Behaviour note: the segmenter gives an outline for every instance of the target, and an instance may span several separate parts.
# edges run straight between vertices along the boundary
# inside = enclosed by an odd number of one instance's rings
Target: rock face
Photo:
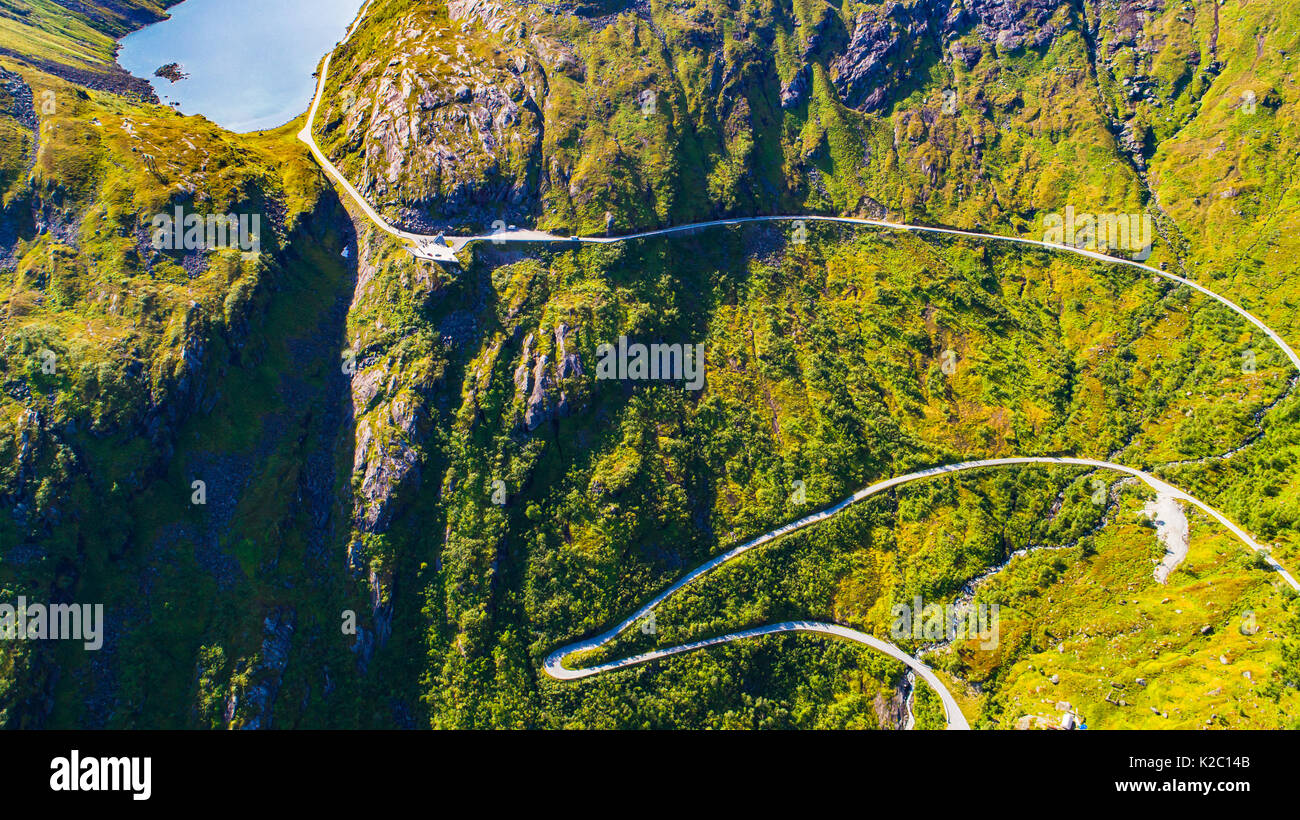
[[[566,416],[571,411],[570,390],[586,372],[577,353],[569,349],[575,330],[563,321],[554,328],[553,345],[554,356],[546,353],[534,354],[538,336],[531,333],[525,338],[520,362],[514,371],[513,379],[517,397],[523,404],[523,427],[532,433],[546,421]]]
[[[394,352],[391,343],[375,342],[356,364],[350,380],[351,407],[355,428],[353,447],[351,536],[347,543],[346,566],[352,577],[363,583],[369,598],[369,618],[360,618],[351,650],[356,654],[358,668],[364,672],[375,650],[383,646],[391,633],[393,575],[389,563],[393,556],[384,553],[383,540],[400,508],[405,493],[422,482],[423,453],[431,415],[428,403],[433,383],[412,375],[403,354]],[[370,242],[358,244],[358,278],[350,311],[370,310],[386,291],[373,285],[383,277]],[[472,316],[453,312],[436,328],[429,328],[429,342],[453,347],[475,331]],[[433,286],[426,269],[402,273],[397,281],[405,293],[427,298]],[[358,336],[351,341],[354,349],[366,350],[366,343]],[[374,324],[376,332],[383,333],[383,319]]]
[[[885,7],[862,12],[856,20],[853,33],[846,52],[832,63],[834,83],[843,100],[852,107],[871,112],[880,110],[892,87],[887,78],[891,70],[889,61],[896,56],[909,34],[923,34],[928,32],[928,25],[925,21],[897,20],[892,17],[892,13],[903,7],[896,3]]]
[[[983,55],[982,50],[977,46],[971,46],[958,42],[954,42],[949,46],[949,51],[953,58],[959,61],[968,69],[973,68],[979,61]]]
[[[903,729],[907,722],[907,705],[903,690],[894,690],[887,699],[884,695],[877,695],[873,700],[872,705],[873,711],[881,728],[896,730]]]
[[[30,131],[35,132],[38,122],[35,111],[32,91],[19,74],[0,68],[0,90],[6,94],[10,103],[5,107],[0,109],[0,113],[14,118]]]
[[[296,613],[291,607],[275,610],[264,619],[263,629],[264,633],[260,662],[255,668],[253,674],[254,682],[245,695],[243,710],[250,716],[239,728],[252,730],[272,727],[272,709],[282,681],[284,670],[287,665],[296,621]],[[232,693],[231,701],[227,708],[227,720],[232,721],[239,712],[237,695]]]
[[[398,486],[408,479],[418,479],[418,456],[412,448],[400,442],[385,447],[376,440],[371,423],[363,422],[358,432],[357,445],[354,455],[354,471],[361,473],[360,506],[355,517],[357,528],[363,532],[374,533],[384,531],[392,516],[392,500]],[[363,568],[358,558],[349,562],[357,569]]]
[[[354,529],[363,534],[383,533],[393,514],[395,494],[404,483],[419,480],[419,455],[414,445],[420,440],[419,426],[424,417],[422,398],[409,390],[389,396],[398,385],[397,374],[390,369],[389,363],[374,355],[361,363],[351,382],[353,416],[358,419],[353,456],[353,474],[359,479],[353,523]],[[349,551],[349,564],[356,573],[365,571],[365,562],[359,552],[359,546],[355,541]]]
[[[803,102],[807,94],[810,71],[809,65],[804,64],[788,83],[783,84],[780,94],[780,100],[781,108],[786,110],[795,108]]]
[[[982,49],[954,41],[973,27],[982,39],[1002,50],[1015,50],[1023,45],[1042,46],[1050,40],[1055,32],[1047,22],[1053,11],[1064,4],[1055,0],[927,0],[908,6],[894,0],[859,12],[846,50],[831,63],[833,82],[846,104],[867,112],[880,112],[913,67],[926,58],[926,52],[937,38],[940,48],[970,68],[981,58]]]
[[[33,93],[20,74],[0,68],[0,100],[8,104],[0,104],[0,118],[10,118],[27,133],[30,143],[28,147],[24,170],[29,171],[34,167],[38,153],[39,135]],[[16,267],[17,261],[16,256],[19,237],[19,227],[14,219],[0,218],[0,271],[9,271]],[[6,138],[18,143],[18,134]],[[4,215],[4,209],[0,209],[0,216]]]
[[[531,372],[529,364],[531,360],[533,346],[535,338],[533,334],[529,334],[524,342],[523,360],[514,373],[513,380],[518,393],[522,395],[528,395],[531,382]]]
[[[565,380],[583,375],[583,369],[577,354],[567,350],[567,341],[572,332],[571,328],[567,324],[562,322],[557,327],[555,331],[555,342],[557,353],[557,359],[559,363],[558,373],[560,378]]]
[[[539,161],[542,126],[538,97],[545,95],[546,77],[538,61],[519,54],[484,54],[482,45],[458,32],[460,22],[476,21],[504,43],[516,43],[517,29],[504,30],[513,18],[500,5],[477,1],[449,3],[452,28],[440,28],[417,16],[402,19],[382,37],[378,56],[363,63],[333,106],[323,140],[367,199],[382,207],[386,204],[407,228],[429,230],[488,224],[497,217],[517,221],[529,213],[531,190],[527,180]]]
[[[552,394],[554,385],[551,376],[550,357],[544,354],[536,360],[532,378],[533,389],[528,399],[525,417],[525,426],[531,432],[547,419],[554,405]]]

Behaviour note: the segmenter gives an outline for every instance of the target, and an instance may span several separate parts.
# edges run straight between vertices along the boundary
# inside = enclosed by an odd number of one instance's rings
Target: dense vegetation
[[[1300,561],[1300,407],[1288,363],[1272,343],[1218,302],[1129,268],[1001,244],[807,223],[753,226],[580,250],[477,246],[456,267],[417,262],[340,201],[293,136],[302,125],[241,137],[131,96],[93,89],[56,65],[103,65],[128,16],[83,16],[59,29],[32,0],[0,26],[0,298],[0,597],[105,602],[111,618],[105,649],[0,643],[0,723],[11,726],[897,727],[905,720],[903,665],[862,647],[803,635],[735,643],[569,684],[546,678],[540,661],[559,645],[608,628],[706,558],[893,474],[985,456],[1084,455],[1155,471],[1248,528],[1294,571]],[[964,17],[930,0],[886,4],[708,0],[557,11],[529,4],[376,0],[356,36],[337,54],[317,126],[320,143],[380,209],[411,226],[488,228],[496,218],[568,233],[601,233],[747,213],[854,213],[1042,238],[1042,215],[1065,210],[1151,213],[1160,231],[1153,259],[1239,301],[1290,340],[1300,340],[1290,274],[1297,12],[1273,4],[973,2]],[[1192,552],[1166,586],[1151,577],[1161,550],[1142,513],[1146,487],[1098,470],[1028,467],[973,472],[909,484],[724,567],[661,606],[654,632],[630,631],[602,653],[607,658],[780,620],[815,617],[888,637],[893,603],[965,599],[969,581],[1006,565],[974,590],[974,602],[1001,607],[1001,641],[993,652],[963,641],[928,654],[976,726],[1009,727],[1067,702],[1093,726],[1284,726],[1297,711],[1296,603],[1276,577],[1217,523],[1193,514]],[[263,215],[262,253],[168,253],[148,246],[148,219],[176,207]],[[705,346],[706,386],[596,379],[598,348],[619,339]],[[942,725],[938,700],[920,683],[912,707],[921,729]]]

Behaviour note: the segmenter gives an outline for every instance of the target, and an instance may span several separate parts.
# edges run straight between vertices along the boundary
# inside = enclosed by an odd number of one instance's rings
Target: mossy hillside
[[[423,665],[424,716],[434,726],[543,725],[665,725],[671,717],[716,726],[716,710],[730,708],[734,725],[765,725],[771,707],[748,700],[725,664],[756,651],[736,646],[580,684],[533,683],[541,656],[563,640],[605,628],[715,550],[795,517],[789,482],[804,479],[814,505],[907,467],[996,453],[1083,452],[1146,465],[1221,453],[1251,436],[1254,417],[1285,389],[1283,362],[1226,310],[1120,268],[1088,267],[1047,256],[887,240],[827,252],[815,235],[810,254],[788,247],[764,264],[749,263],[747,242],[707,239],[520,258],[490,251],[455,279],[376,247],[379,265],[348,332],[354,346],[385,383],[365,416],[384,448],[418,447],[423,478],[398,490],[398,516],[386,532],[365,538],[365,555],[397,613],[385,670],[402,673]],[[878,213],[1040,235],[1043,210],[1142,211],[1151,202],[1096,102],[1089,38],[1069,26],[1044,49],[986,53],[972,69],[936,60],[881,114],[863,115],[838,100],[827,61],[812,60],[808,102],[778,115],[776,93],[793,74],[800,41],[788,17],[812,24],[828,11],[712,10],[651,8],[650,21],[627,14],[602,27],[562,17],[516,25],[430,17],[447,34],[417,40],[404,33],[442,8],[389,2],[336,58],[318,132],[353,180],[379,180],[360,160],[371,147],[338,129],[371,113],[393,55],[405,58],[393,82],[455,59],[465,75],[428,75],[446,92],[473,75],[505,71],[522,54],[529,83],[547,66],[541,152],[531,147],[536,113],[503,130],[502,182],[540,191],[539,224],[558,230],[600,233],[610,210],[617,230],[748,210]],[[674,388],[625,389],[582,379],[566,386],[580,411],[527,437],[517,427],[522,407],[512,382],[524,335],[535,331],[538,352],[555,353],[549,332],[561,320],[578,327],[577,346],[590,373],[596,344],[625,332],[642,339],[703,339],[717,368],[698,401]],[[927,559],[845,583],[833,617],[879,617],[880,581],[944,594],[1026,538],[1055,495],[1022,490],[939,513],[945,526],[927,526],[925,504],[896,527],[908,554]],[[793,576],[721,585],[739,615],[691,613],[699,633],[797,609],[825,611],[835,562],[808,559]],[[397,215],[435,190],[430,180],[397,178],[375,200]],[[835,664],[830,700],[883,692],[902,668],[894,664],[855,689]],[[1064,517],[1073,532],[1096,516],[1086,484],[1073,483]],[[785,709],[808,694],[783,681],[821,669],[792,660],[786,676],[764,680]],[[465,310],[480,319],[473,340],[441,345],[443,323]],[[1127,545],[1147,578],[1154,547],[1150,530],[1133,531]],[[1243,481],[1238,465],[1256,462],[1263,444],[1211,467]],[[766,641],[812,663],[797,647],[824,643],[799,637]],[[428,417],[404,428],[393,411],[414,402]],[[958,88],[958,114],[945,116],[940,90]],[[1246,345],[1261,355],[1255,374],[1240,368]],[[958,352],[956,373],[944,373],[939,358],[947,348]],[[511,496],[504,509],[490,502],[498,478]],[[824,550],[844,550],[842,531],[831,529]],[[396,657],[423,643],[427,663]],[[1157,249],[1157,261],[1175,262],[1176,243]],[[682,706],[703,690],[709,711]],[[1270,425],[1285,420],[1286,402],[1267,415]],[[1295,529],[1284,521],[1274,535],[1289,542]],[[1056,583],[1056,570],[1035,579],[1040,588]],[[473,217],[513,218],[510,207]],[[486,168],[467,158],[466,179]],[[1181,647],[1160,660],[1176,668]]]
[[[303,241],[302,256],[287,257],[279,290],[286,298],[273,301],[242,351],[246,363],[212,385],[206,407],[177,428],[175,450],[165,470],[142,480],[131,494],[110,498],[101,521],[81,523],[81,538],[102,547],[85,556],[78,592],[130,617],[117,627],[117,643],[93,662],[99,674],[90,675],[83,656],[71,651],[61,665],[70,674],[60,684],[55,712],[71,725],[107,719],[109,725],[224,726],[226,703],[235,696],[234,726],[248,721],[257,712],[248,701],[251,685],[262,682],[264,618],[287,608],[295,613],[296,652],[313,658],[304,669],[285,673],[286,702],[301,704],[307,691],[322,687],[321,668],[335,668],[334,686],[351,693],[353,657],[338,624],[341,611],[361,608],[340,567],[326,556],[342,549],[342,532],[321,544],[308,488],[323,478],[334,480],[343,466],[330,457],[343,433],[329,422],[344,419],[345,383],[336,363],[343,327],[338,295],[346,292],[346,272],[331,238],[322,247]],[[308,717],[279,713],[284,726],[302,719],[317,725],[355,726],[358,716],[343,710],[327,716],[318,702]],[[75,487],[77,503],[91,503],[97,487]],[[193,503],[195,480],[204,481],[205,505]],[[90,705],[111,696],[111,709]],[[328,466],[317,465],[316,448]]]
[[[321,238],[326,257],[298,250],[254,270],[217,254],[201,274],[203,315],[254,334],[245,347],[210,332],[204,388],[212,413],[177,441],[173,475],[84,492],[75,507],[129,509],[128,495],[145,493],[128,548],[86,570],[86,582],[123,601],[141,552],[177,521],[189,524],[121,658],[144,656],[152,637],[176,647],[152,670],[116,667],[123,708],[103,711],[117,725],[221,725],[227,696],[249,694],[265,678],[262,618],[284,605],[297,609],[305,663],[290,663],[276,708],[278,725],[601,726],[879,726],[876,696],[889,699],[903,667],[866,650],[801,636],[737,645],[571,686],[538,678],[539,660],[562,641],[606,628],[708,555],[889,474],[964,457],[1032,452],[1084,453],[1147,466],[1220,454],[1253,436],[1255,418],[1285,390],[1284,362],[1231,312],[1129,270],[989,246],[882,235],[842,241],[814,227],[809,246],[789,246],[784,232],[721,232],[657,243],[536,255],[485,246],[459,272],[422,264],[367,230],[357,301],[341,343],[356,355],[357,432],[393,458],[415,453],[419,471],[393,488],[391,525],[357,527],[367,492],[358,480],[323,574],[294,571],[320,545],[305,538],[312,514],[293,503],[325,423],[278,406],[294,361],[284,348],[327,304],[307,294],[306,269],[335,260],[344,240]],[[441,5],[389,1],[336,58],[318,128],[322,143],[395,219],[428,207],[486,228],[495,217],[596,234],[611,211],[617,230],[732,213],[810,211],[878,214],[1041,235],[1042,210],[1142,211],[1153,203],[1096,101],[1093,42],[1068,7],[1051,17],[1063,29],[1042,49],[990,50],[970,69],[909,44],[914,67],[881,111],[865,115],[838,99],[832,60],[863,6],[695,3],[597,22],[547,14],[516,27],[517,6],[452,22]],[[211,189],[214,207],[284,209],[277,248],[288,246],[321,178],[286,128],[262,138],[227,138],[193,118],[72,93],[29,190],[57,212],[92,211],[96,220],[25,245],[12,285],[25,324],[20,346],[32,379],[35,356],[86,324],[115,330],[141,352],[103,357],[151,376],[106,373],[101,423],[130,417],[157,396],[194,333],[186,266],[141,252],[132,217]],[[906,509],[868,529],[851,518],[778,546],[705,585],[670,634],[693,634],[813,611],[878,629],[884,592],[947,594],[1017,544],[1073,538],[1099,515],[1084,476],[1027,470],[964,492],[899,492]],[[466,153],[456,178],[384,174],[392,157],[412,159],[423,141],[369,146],[351,128],[418,77],[453,97],[459,84],[511,84],[517,119],[489,129],[504,148],[496,165]],[[1232,458],[1166,474],[1289,550],[1297,539],[1288,466],[1295,404],[1285,400],[1266,412],[1263,439]],[[641,340],[705,341],[710,383],[699,397],[674,386],[617,386],[592,380],[596,345],[625,333]],[[587,375],[562,383],[574,411],[525,435],[514,377],[525,336],[554,359],[556,324],[570,324]],[[218,461],[236,455],[243,484],[217,545],[234,580],[226,590],[197,558],[203,515],[187,507],[187,473]],[[345,606],[378,623],[392,606],[391,635],[362,678],[333,621]],[[121,476],[157,456],[147,439],[121,437],[86,444],[89,459]],[[781,111],[778,91],[800,70],[809,31],[823,25],[830,36],[809,61],[809,90],[803,104]],[[84,306],[120,279],[150,296],[126,315]],[[1138,529],[1122,539],[1133,582],[1149,575],[1153,537]],[[340,557],[356,548],[378,601],[356,601]],[[49,666],[13,654],[11,688],[32,692]],[[1191,646],[1157,647],[1172,684],[1199,679],[1176,661]],[[59,714],[75,714],[87,692],[83,676],[59,689]],[[976,655],[948,663],[953,680],[993,678]],[[1111,585],[1110,568],[1081,556],[1082,583]],[[1176,264],[1186,245],[1172,227],[1155,260]],[[76,588],[76,576],[40,564],[29,576]],[[83,379],[42,409],[71,406],[92,387]],[[922,689],[916,700],[921,726],[934,725],[937,706]],[[60,469],[52,457],[39,467],[52,499]],[[1060,572],[1050,565],[1029,586],[1050,591]],[[157,683],[176,693],[153,706],[141,694]],[[806,482],[808,505],[791,502],[793,480]],[[324,665],[341,694],[322,701]],[[305,369],[313,391],[328,381],[319,366]],[[485,175],[504,200],[473,193]],[[505,482],[509,503],[492,504],[493,481]],[[1255,373],[1241,369],[1244,348],[1259,354]],[[942,107],[947,87],[959,90],[955,115]],[[1255,291],[1223,288],[1254,309]],[[1089,648],[1079,673],[1105,663]]]
[[[715,650],[677,656],[656,663],[575,682],[542,682],[547,725],[558,728],[646,729],[693,728],[754,729],[882,729],[881,713],[896,696],[891,683],[901,675],[904,665],[873,650],[828,638],[809,635],[759,637]]]
[[[847,624],[878,636],[889,636],[895,625],[894,604],[949,603],[964,580],[1015,549],[1032,549],[978,588],[974,605],[999,608],[998,642],[991,649],[972,637],[925,659],[944,671],[947,683],[967,705],[969,718],[990,728],[1008,728],[1025,714],[1060,720],[1057,702],[1067,702],[1095,728],[1181,726],[1285,725],[1288,706],[1269,688],[1288,623],[1282,607],[1289,596],[1234,537],[1199,518],[1193,528],[1192,553],[1167,587],[1150,578],[1159,548],[1152,529],[1139,525],[1140,493],[1117,483],[1118,501],[1093,510],[1091,480],[1106,473],[1029,467],[1017,472],[991,470],[919,483],[867,503],[842,517],[835,526],[802,533],[726,565],[657,608],[653,637],[633,630],[584,664],[781,620],[811,618]],[[943,580],[943,560],[957,556],[975,561]],[[894,642],[915,653],[927,643],[901,634]],[[671,660],[649,665],[655,673],[672,681]],[[734,644],[707,651],[719,658],[730,658]],[[1223,674],[1221,657],[1229,659],[1232,675]],[[616,674],[631,682],[637,677],[630,671]],[[888,681],[897,686],[901,667]]]
[[[1098,76],[1111,91],[1111,113],[1116,123],[1128,123],[1141,137],[1150,170],[1147,180],[1177,235],[1169,235],[1191,276],[1243,303],[1288,339],[1295,338],[1294,292],[1286,280],[1291,256],[1291,178],[1296,141],[1293,124],[1294,84],[1289,67],[1296,47],[1297,19],[1292,7],[1228,3],[1176,3],[1119,26],[1112,9],[1104,9],[1098,22],[1099,54],[1114,56],[1098,62]],[[1250,493],[1245,477],[1232,481],[1235,494]],[[1242,514],[1249,514],[1251,504],[1232,504]],[[1134,42],[1139,48],[1116,47]]]
[[[149,366],[155,386],[173,377],[183,348],[205,321],[216,320],[231,329],[238,325],[266,270],[264,261],[235,249],[219,249],[187,261],[183,252],[159,251],[152,246],[152,220],[155,214],[173,215],[177,206],[185,213],[257,213],[262,223],[261,247],[269,254],[277,253],[303,213],[316,203],[324,188],[286,128],[260,145],[225,134],[199,118],[186,118],[158,106],[141,108],[112,95],[87,92],[50,76],[28,71],[29,84],[37,91],[55,91],[54,112],[41,118],[41,145],[28,187],[31,206],[49,225],[46,231],[18,238],[15,269],[4,273],[10,292],[8,334],[11,340],[38,337],[54,354],[68,356],[51,381],[62,386],[53,404],[100,394],[85,381],[99,371],[121,367],[121,352]],[[61,413],[70,417],[85,412],[87,422],[120,424],[143,409],[112,411],[110,406],[67,407]],[[104,402],[125,402],[131,391],[104,389]],[[38,354],[26,341],[16,355]]]
[[[77,8],[47,0],[3,0],[0,4],[0,47],[11,53],[67,66],[82,68],[104,68],[113,64],[117,47],[116,40],[141,24],[161,19],[167,8],[180,0],[116,0],[111,4],[90,2],[77,4]]]
[[[813,619],[848,624],[917,652],[926,641],[914,641],[910,635],[890,637],[896,624],[891,609],[897,603],[910,606],[917,595],[928,604],[949,603],[968,580],[1001,563],[1017,550],[1078,540],[1100,523],[1105,508],[1093,504],[1089,488],[1092,475],[1071,467],[1051,471],[1031,466],[1020,470],[991,470],[921,482],[864,502],[831,521],[755,551],[719,569],[656,608],[656,634],[648,636],[633,629],[600,653],[606,660],[775,621]],[[1054,512],[1058,498],[1066,501]]]
[[[990,582],[979,598],[1002,605],[1002,650],[983,662],[978,651],[964,653],[988,675],[984,685],[992,695],[983,717],[989,726],[1007,728],[1023,714],[1039,714],[1059,721],[1058,701],[1068,702],[1094,728],[1183,728],[1282,727],[1290,724],[1295,692],[1275,695],[1270,686],[1288,627],[1283,604],[1292,596],[1235,537],[1204,517],[1192,514],[1191,551],[1167,586],[1152,582],[1152,530],[1140,525],[1140,498],[1126,492],[1114,525],[1096,534],[1091,558],[1076,550],[1030,556]]]
[[[1300,402],[1291,398],[1273,409],[1264,419],[1265,432],[1260,439],[1226,461],[1196,462],[1170,469],[1168,475],[1181,486],[1203,499],[1214,498],[1221,510],[1254,533],[1274,550],[1276,557],[1289,568],[1300,554],[1300,540],[1294,535],[1300,516],[1295,465],[1300,457],[1297,423],[1300,418]]]
[[[545,84],[528,83],[544,123],[525,118],[498,134],[503,143],[530,145],[540,126],[542,143],[529,158],[526,174],[510,158],[497,169],[508,180],[538,179],[540,199],[532,214],[539,225],[559,231],[600,232],[610,211],[621,231],[733,213],[884,210],[901,218],[1040,233],[1031,215],[1083,202],[1096,210],[1141,211],[1145,197],[1136,174],[1119,157],[1105,117],[1096,109],[1087,46],[1072,10],[1061,8],[1051,21],[1061,32],[1044,48],[988,55],[973,67],[932,57],[929,42],[918,46],[913,78],[881,114],[864,115],[844,105],[831,81],[832,33],[821,46],[809,49],[812,29],[852,30],[847,10],[754,2],[651,6],[649,20],[627,12],[596,26],[580,18],[539,14],[533,8],[497,9],[452,21],[439,6],[390,0],[376,4],[354,38],[334,62],[327,101],[353,110],[344,147],[332,113],[322,115],[324,144],[358,180],[376,176],[350,164],[365,149],[358,130],[389,103],[377,97],[378,75],[393,74],[383,87],[396,87],[398,74],[377,55],[392,55],[400,64],[403,89],[415,88],[415,78],[435,85],[474,75],[470,64],[442,62],[436,51],[465,48],[472,61],[491,58],[501,73],[509,60],[545,69]],[[806,64],[810,76],[807,100],[783,112],[778,92]],[[415,203],[428,191],[400,177],[380,198]],[[421,122],[413,94],[399,111]],[[942,91],[955,90],[956,110],[946,111]],[[502,202],[503,214],[516,212],[516,202]],[[422,33],[408,44],[398,33]]]
[[[561,641],[604,629],[713,552],[835,500],[879,477],[966,457],[1037,452],[1106,454],[1132,440],[1156,439],[1172,407],[1212,401],[1222,384],[1240,383],[1239,330],[1198,319],[1213,307],[1177,294],[1161,301],[1159,284],[1117,268],[1083,265],[1068,256],[1008,253],[888,234],[845,236],[814,231],[807,246],[785,245],[781,231],[747,229],[710,238],[655,242],[524,259],[491,271],[497,301],[481,341],[446,376],[465,385],[447,438],[449,474],[437,492],[445,518],[395,523],[389,544],[414,557],[429,585],[430,719],[439,726],[489,725],[493,715],[538,715],[532,696],[498,690]],[[708,389],[697,399],[672,386],[633,390],[584,380],[565,389],[591,398],[579,413],[522,439],[513,376],[524,334],[535,333],[541,352],[553,351],[546,331],[563,321],[577,328],[577,347],[590,373],[596,346],[604,339],[704,339],[710,363]],[[948,592],[1004,554],[998,539],[959,562],[936,541],[948,569],[926,581]],[[735,628],[776,618],[808,616],[783,586],[757,605],[749,595]],[[477,266],[443,295],[456,311],[485,280]],[[1262,410],[1285,384],[1276,361],[1249,400]],[[954,375],[938,367],[940,354],[957,338],[963,341]],[[494,478],[505,480],[512,499],[503,510],[490,502]],[[411,503],[425,515],[436,509],[428,483]],[[795,478],[806,481],[808,507],[791,504]],[[520,618],[540,637],[522,654]],[[735,263],[755,243],[769,249],[752,262]],[[1076,528],[1093,519],[1063,515]],[[718,621],[702,617],[699,637]],[[1004,520],[994,511],[982,527]],[[640,270],[662,271],[648,281]]]
[[[5,590],[39,599],[53,593],[104,602],[112,614],[110,645],[101,656],[62,646],[37,658],[24,646],[6,647],[6,717],[26,725],[191,726],[225,719],[195,702],[215,703],[260,681],[264,617],[280,608],[293,609],[313,651],[343,653],[328,664],[347,671],[354,661],[337,630],[339,611],[360,607],[338,575],[303,560],[328,547],[307,541],[311,514],[300,503],[313,447],[330,448],[334,433],[310,402],[297,407],[282,374],[299,372],[283,345],[320,345],[320,339],[299,340],[350,291],[338,258],[342,243],[336,224],[327,224],[332,194],[289,126],[254,136],[232,136],[200,118],[86,89],[8,61],[37,95],[53,91],[53,107],[40,108],[40,150],[30,174],[16,180],[9,211],[32,210],[43,230],[18,233],[14,267],[1,273],[8,296],[4,324],[6,488],[24,503],[26,516],[7,518],[1,537],[6,555],[36,546],[37,560],[5,562]],[[157,251],[151,244],[151,218],[180,206],[187,213],[259,213],[262,253]],[[193,469],[227,471],[233,459],[249,469],[235,484],[207,474],[213,506],[230,512],[214,548],[238,566],[235,590],[223,586],[199,560],[199,542],[212,526],[191,502]],[[48,721],[29,705],[54,663],[64,671],[50,695],[57,706]],[[337,339],[326,351],[331,374],[345,345],[340,312]],[[309,723],[355,725],[356,716],[316,714]],[[322,683],[289,675],[283,685],[303,694]],[[314,440],[282,437],[296,423]],[[43,371],[44,350],[53,354],[54,373]],[[331,685],[350,690],[350,677],[343,673]],[[236,714],[239,723],[253,715],[246,703]]]
[[[1290,339],[1296,335],[1294,296],[1284,277],[1289,270],[1287,259],[1294,255],[1291,192],[1297,137],[1294,125],[1295,86],[1291,67],[1300,30],[1294,7],[1231,2],[1223,4],[1171,4],[1155,19],[1145,41],[1157,46],[1148,58],[1158,66],[1140,69],[1140,74],[1155,73],[1162,88],[1178,81],[1160,77],[1159,65],[1175,64],[1189,39],[1200,59],[1192,62],[1182,53],[1183,71],[1197,71],[1197,81],[1185,81],[1172,101],[1154,110],[1172,118],[1159,132],[1150,161],[1151,188],[1189,246],[1188,266],[1206,285],[1240,295],[1263,319]],[[1175,35],[1174,28],[1189,29],[1186,35]],[[1152,108],[1148,102],[1138,102],[1137,109]],[[1161,28],[1167,29],[1164,39],[1157,39]]]

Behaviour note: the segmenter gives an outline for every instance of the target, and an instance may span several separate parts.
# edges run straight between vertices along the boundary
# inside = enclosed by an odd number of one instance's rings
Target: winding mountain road
[[[856,503],[894,487],[925,478],[983,468],[1033,464],[1070,465],[1123,472],[1142,481],[1155,490],[1197,507],[1220,523],[1252,549],[1258,551],[1288,585],[1300,592],[1300,583],[1242,529],[1207,504],[1145,472],[1114,463],[1084,458],[1054,457],[1015,457],[978,460],[931,468],[877,482],[833,506],[770,531],[701,564],[612,629],[593,637],[559,648],[546,657],[544,671],[557,680],[575,680],[729,642],[768,635],[798,632],[826,635],[860,643],[896,658],[920,675],[941,697],[948,729],[971,728],[952,694],[928,666],[888,642],[843,626],[812,621],[791,621],[757,627],[579,669],[564,666],[566,657],[605,646],[687,585],[755,548],[832,517]],[[415,257],[443,263],[457,263],[457,253],[474,242],[610,244],[685,233],[711,228],[766,222],[821,222],[1000,241],[1070,253],[1101,262],[1125,265],[1192,288],[1230,308],[1269,337],[1287,357],[1295,369],[1300,372],[1300,358],[1279,334],[1236,303],[1186,278],[1134,261],[1075,246],[945,227],[924,226],[870,219],[815,215],[775,215],[716,220],[610,237],[559,236],[536,230],[506,230],[487,235],[449,237],[411,233],[392,225],[367,201],[317,145],[312,131],[327,83],[333,51],[325,56],[320,69],[316,92],[303,129],[298,135],[321,166],[376,227],[400,240]],[[369,0],[338,45],[348,43],[373,1]]]
[[[762,635],[796,631],[827,634],[864,644],[897,658],[921,675],[941,696],[949,729],[970,728],[952,695],[927,666],[896,647],[870,635],[837,625],[810,621],[788,622],[750,629],[584,668],[572,669],[564,666],[564,659],[571,655],[600,648],[644,618],[654,609],[682,589],[721,566],[756,548],[828,519],[857,503],[892,488],[921,479],[978,469],[1019,465],[1067,465],[1110,470],[1136,477],[1158,493],[1165,493],[1198,507],[1225,527],[1250,548],[1261,553],[1272,568],[1294,589],[1300,592],[1300,583],[1274,560],[1267,548],[1261,546],[1248,534],[1216,510],[1185,492],[1143,471],[1117,464],[1093,459],[1043,456],[985,459],[935,467],[880,481],[856,492],[835,505],[770,531],[711,559],[690,572],[613,628],[601,634],[557,649],[546,658],[543,668],[550,677],[562,680],[572,680],[632,666],[672,655]]]
[[[315,94],[304,127],[298,135],[322,167],[348,194],[355,203],[378,228],[402,241],[411,253],[420,258],[446,263],[457,262],[456,253],[475,242],[528,243],[612,244],[692,232],[704,229],[753,223],[792,222],[796,221],[834,223],[916,233],[927,233],[1006,242],[1075,254],[1095,261],[1125,265],[1188,286],[1228,307],[1264,333],[1280,348],[1296,369],[1300,372],[1300,357],[1279,334],[1238,304],[1191,280],[1139,262],[1075,246],[1011,236],[992,234],[947,227],[925,226],[861,218],[814,215],[776,215],[733,218],[694,223],[612,237],[562,236],[534,230],[507,230],[485,235],[453,237],[412,233],[392,225],[367,201],[317,145],[314,136],[314,122],[323,98],[333,53],[329,52],[321,65]],[[369,0],[338,45],[343,46],[350,40],[373,1]]]

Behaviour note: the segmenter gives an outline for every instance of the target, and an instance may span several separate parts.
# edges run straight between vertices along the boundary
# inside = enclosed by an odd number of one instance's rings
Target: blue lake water
[[[241,133],[278,127],[306,111],[315,92],[314,73],[322,57],[342,38],[364,0],[186,0],[170,10],[170,18],[130,34],[122,39],[118,62],[132,74],[150,81],[164,104],[180,103],[179,110],[187,114],[199,114],[230,130]],[[180,63],[189,77],[174,83],[154,76],[155,70],[170,63]]]

